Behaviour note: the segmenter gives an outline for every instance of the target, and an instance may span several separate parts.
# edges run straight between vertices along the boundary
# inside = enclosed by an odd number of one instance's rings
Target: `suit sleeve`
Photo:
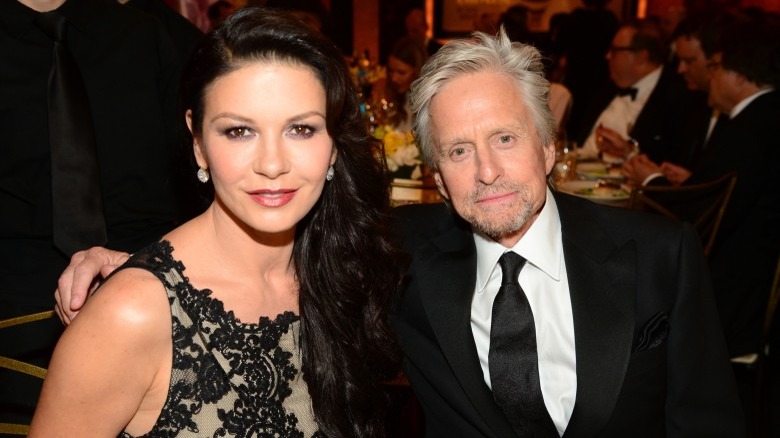
[[[745,437],[744,419],[714,302],[711,289],[711,282],[699,241],[691,226],[685,224],[680,241],[676,300],[670,318],[670,325],[667,364],[668,375],[666,412],[667,437],[699,436],[716,437]]]

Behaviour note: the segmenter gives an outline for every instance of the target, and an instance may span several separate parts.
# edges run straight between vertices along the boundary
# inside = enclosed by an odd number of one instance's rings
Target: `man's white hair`
[[[433,170],[437,169],[437,149],[432,140],[430,107],[432,99],[446,83],[462,75],[484,72],[493,72],[506,75],[513,79],[534,122],[541,144],[545,146],[555,142],[557,125],[549,107],[549,83],[545,77],[541,55],[537,49],[532,46],[510,41],[502,27],[495,37],[476,31],[471,38],[451,41],[438,50],[423,67],[420,77],[412,84],[409,96],[410,108],[414,115],[413,128],[416,139],[427,165]]]

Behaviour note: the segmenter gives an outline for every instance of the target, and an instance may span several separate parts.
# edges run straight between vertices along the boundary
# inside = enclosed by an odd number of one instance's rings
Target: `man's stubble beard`
[[[466,195],[465,202],[466,207],[460,215],[477,231],[484,234],[497,241],[503,236],[509,235],[523,228],[537,210],[530,200],[530,191],[526,185],[511,181],[496,185],[486,186],[482,185]],[[512,191],[520,196],[512,205],[493,208],[481,208],[476,200],[495,193],[507,193]]]

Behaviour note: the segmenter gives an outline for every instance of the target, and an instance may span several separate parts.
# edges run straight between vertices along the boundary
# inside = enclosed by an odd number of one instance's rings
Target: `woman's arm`
[[[54,353],[30,430],[30,437],[82,436],[99,437],[115,437],[124,429],[133,434],[142,434],[150,430],[157,418],[166,398],[172,359],[171,319],[167,296],[159,280],[147,271],[128,269],[114,276],[102,286],[80,313],[80,317],[71,324],[60,339]]]

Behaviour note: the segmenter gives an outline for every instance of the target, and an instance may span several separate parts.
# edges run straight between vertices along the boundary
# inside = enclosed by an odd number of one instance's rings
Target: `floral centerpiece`
[[[393,178],[420,180],[423,176],[422,162],[420,152],[415,142],[414,137],[410,131],[405,131],[397,130],[389,125],[379,125],[373,131],[373,136],[383,141],[388,170]]]

